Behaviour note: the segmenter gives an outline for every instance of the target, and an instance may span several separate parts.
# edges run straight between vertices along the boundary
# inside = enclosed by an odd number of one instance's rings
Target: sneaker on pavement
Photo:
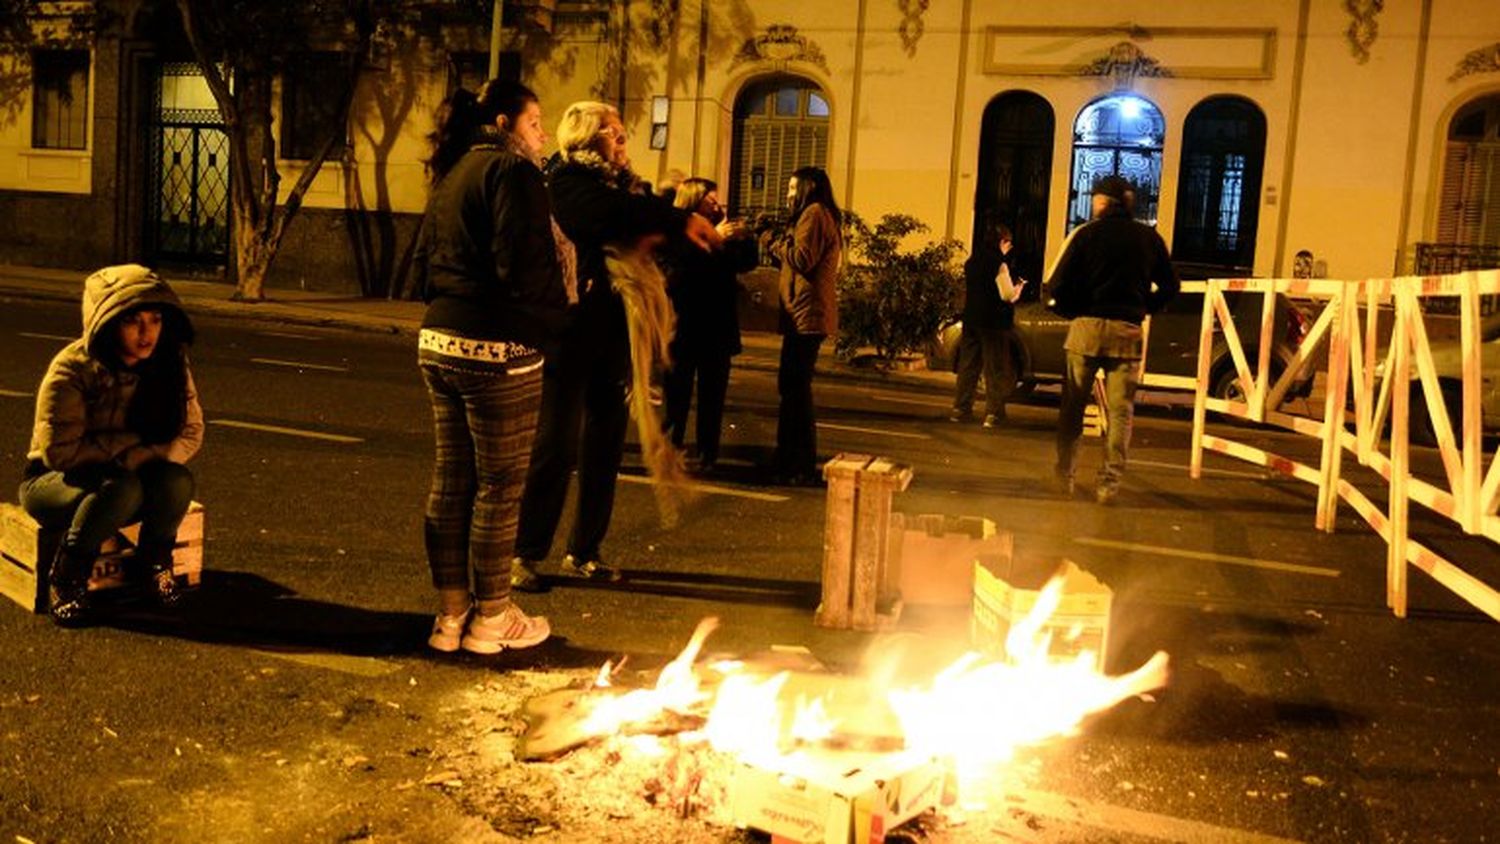
[[[619,582],[622,578],[622,574],[619,569],[605,564],[597,559],[581,561],[573,554],[567,554],[562,563],[562,569],[565,573],[591,580],[611,582]]]
[[[962,423],[972,421],[973,417],[972,411],[955,408],[949,413],[949,421]]]
[[[1107,506],[1113,504],[1117,499],[1119,492],[1119,487],[1112,485],[1099,485],[1095,491],[1095,498],[1098,504]]]
[[[484,615],[477,612],[472,613],[461,641],[462,649],[479,654],[495,654],[507,648],[517,649],[538,645],[550,636],[550,624],[544,616],[527,616],[514,602],[510,602],[500,613],[493,615]]]
[[[983,420],[982,427],[986,429],[994,429],[1002,426],[1006,421],[1006,416],[1002,414],[987,414]]]
[[[529,593],[542,593],[548,591],[549,587],[548,583],[538,570],[539,562],[526,559],[518,556],[512,559],[511,584],[512,589]]]
[[[473,610],[471,610],[455,617],[439,613],[436,617],[428,641],[428,646],[437,651],[445,653],[452,653],[459,649],[465,626]]]

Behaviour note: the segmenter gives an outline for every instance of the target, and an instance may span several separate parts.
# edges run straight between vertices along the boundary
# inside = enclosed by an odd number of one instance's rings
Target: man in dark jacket
[[[1134,194],[1131,183],[1114,175],[1097,180],[1092,191],[1093,219],[1070,236],[1047,284],[1056,311],[1072,320],[1065,343],[1067,365],[1057,439],[1058,460],[1055,473],[1061,490],[1071,497],[1084,409],[1090,398],[1097,373],[1104,372],[1107,422],[1106,453],[1095,490],[1097,502],[1108,505],[1116,498],[1124,472],[1144,343],[1141,323],[1148,314],[1158,311],[1179,291],[1179,281],[1162,237],[1152,228],[1131,218]]]

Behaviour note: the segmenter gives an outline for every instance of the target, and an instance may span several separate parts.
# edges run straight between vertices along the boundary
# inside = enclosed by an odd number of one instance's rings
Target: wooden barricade
[[[33,612],[45,612],[48,596],[48,573],[63,531],[42,529],[20,506],[0,503],[0,593]],[[90,590],[112,589],[124,585],[134,560],[134,553],[139,534],[139,524],[128,526],[102,546],[88,585]],[[173,552],[173,566],[175,575],[191,587],[200,583],[203,560],[204,508],[196,501],[191,504],[178,532],[177,544]]]
[[[1407,615],[1407,566],[1414,565],[1489,616],[1500,621],[1500,592],[1409,537],[1408,512],[1412,500],[1453,521],[1462,530],[1500,543],[1500,455],[1486,464],[1482,448],[1480,296],[1500,294],[1500,269],[1440,276],[1351,281],[1243,279],[1206,281],[1190,466],[1191,477],[1201,477],[1204,448],[1261,465],[1319,487],[1315,526],[1332,532],[1340,499],[1345,500],[1387,543],[1387,603],[1399,618]],[[1423,317],[1422,299],[1458,296],[1462,363],[1461,441],[1456,439]],[[1206,410],[1277,426],[1321,440],[1320,465],[1314,467],[1203,431]],[[1275,384],[1269,382],[1272,309],[1277,292],[1297,293],[1323,300],[1324,307],[1293,363]],[[1290,381],[1325,339],[1328,343],[1326,395],[1321,419],[1274,412]],[[1252,371],[1222,295],[1226,289],[1263,293],[1266,301],[1256,369]],[[1445,483],[1434,484],[1410,475],[1411,401],[1419,400],[1434,428]],[[1208,398],[1208,361],[1216,322],[1222,330],[1249,400],[1232,402]],[[1384,512],[1360,490],[1342,477],[1342,459],[1346,450],[1389,484],[1389,512]],[[1381,378],[1376,378],[1380,307],[1389,304],[1394,312]],[[1388,412],[1390,420],[1389,454],[1379,450]]]
[[[865,454],[840,453],[826,463],[823,470],[827,488],[822,575],[822,599],[815,615],[815,624],[826,627],[869,631],[889,629],[900,615],[899,573],[889,565],[893,494],[908,487],[912,476],[912,468]]]

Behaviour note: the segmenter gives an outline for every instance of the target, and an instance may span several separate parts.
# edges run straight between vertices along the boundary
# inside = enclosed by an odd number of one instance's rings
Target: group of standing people
[[[1105,455],[1093,493],[1099,504],[1114,503],[1124,474],[1144,350],[1143,322],[1176,295],[1181,285],[1163,238],[1151,227],[1134,219],[1134,187],[1118,175],[1097,179],[1091,189],[1091,220],[1071,233],[1048,276],[1046,288],[1050,309],[1070,321],[1064,345],[1066,360],[1057,436],[1056,488],[1067,498],[1075,496],[1077,456],[1085,409],[1094,396],[1096,379],[1102,379],[1106,424]],[[1021,277],[1010,229],[991,220],[965,265],[966,297],[956,363],[957,381],[951,420],[959,422],[972,420],[976,386],[982,372],[986,388],[985,429],[1006,423],[1006,402],[1017,382],[1013,303],[1019,299],[1027,281]]]
[[[538,97],[520,83],[492,79],[477,93],[459,90],[440,111],[430,166],[433,184],[415,255],[427,306],[419,340],[420,364],[435,413],[436,457],[425,517],[425,545],[440,608],[427,643],[436,650],[487,653],[536,645],[551,635],[548,620],[522,612],[510,592],[547,589],[541,566],[550,554],[574,469],[578,476],[577,510],[560,568],[569,575],[605,581],[620,580],[620,570],[604,562],[599,551],[608,526],[632,407],[646,462],[660,486],[675,479],[679,448],[684,441],[693,385],[697,383],[699,471],[714,470],[731,358],[739,352],[736,273],[755,265],[758,249],[745,226],[726,221],[714,182],[689,178],[667,202],[631,171],[624,127],[616,108],[593,101],[568,106],[557,128],[557,156],[544,163],[545,136]],[[818,345],[837,328],[833,282],[841,257],[840,217],[825,173],[808,168],[791,180],[792,231],[766,245],[782,265],[781,288],[787,313],[777,465],[792,480],[807,480],[815,471],[811,386]],[[645,396],[651,371],[665,369],[666,421],[658,424]]]

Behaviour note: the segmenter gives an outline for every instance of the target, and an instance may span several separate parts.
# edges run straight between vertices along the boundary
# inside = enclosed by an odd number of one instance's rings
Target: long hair
[[[707,194],[717,190],[717,184],[710,179],[699,177],[691,177],[681,181],[677,187],[673,203],[676,208],[695,212]]]
[[[791,222],[794,226],[805,209],[812,204],[820,204],[831,214],[837,226],[842,227],[842,214],[834,198],[829,176],[822,168],[811,166],[797,168],[792,175],[797,182],[791,209]]]
[[[129,429],[139,435],[143,444],[151,445],[169,442],[180,435],[186,420],[187,394],[187,347],[193,340],[193,328],[186,315],[176,307],[148,304],[125,311],[111,320],[102,330],[105,337],[119,338],[119,322],[131,314],[144,310],[158,310],[162,316],[161,333],[151,356],[137,364],[132,370],[139,379],[126,413],[126,424]],[[107,345],[115,365],[119,365],[118,341]]]
[[[477,94],[460,87],[438,108],[436,129],[427,136],[432,148],[432,155],[425,162],[431,181],[435,184],[451,169],[474,142],[482,129],[494,123],[502,114],[514,125],[529,103],[539,102],[535,92],[519,82],[495,78],[485,83]]]

